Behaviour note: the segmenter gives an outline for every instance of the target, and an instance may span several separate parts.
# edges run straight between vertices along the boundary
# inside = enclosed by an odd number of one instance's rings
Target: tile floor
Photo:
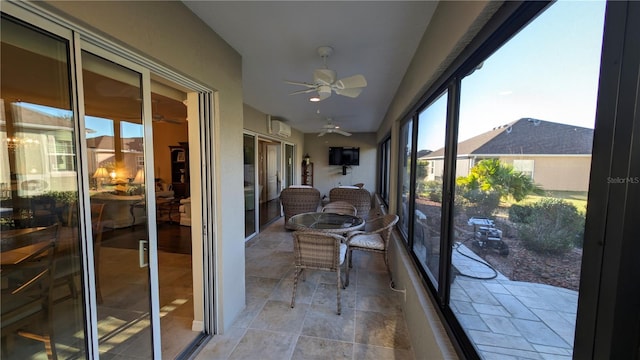
[[[284,230],[282,218],[269,226],[246,244],[246,307],[232,327],[222,335],[217,335],[201,350],[195,359],[377,359],[415,359],[401,306],[402,295],[389,288],[389,280],[381,255],[354,251],[354,266],[350,273],[351,283],[342,293],[342,315],[336,315],[336,274],[319,271],[306,271],[306,282],[299,281],[295,308],[290,307],[293,284],[293,246],[290,232]]]

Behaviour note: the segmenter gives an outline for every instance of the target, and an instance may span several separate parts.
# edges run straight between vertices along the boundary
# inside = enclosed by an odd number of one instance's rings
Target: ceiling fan
[[[327,124],[324,125],[322,129],[318,135],[319,137],[329,133],[329,134],[334,133],[346,136],[351,136],[352,134],[343,130],[340,129],[340,126],[333,123],[331,118],[327,118]]]
[[[152,117],[153,121],[159,122],[163,122],[173,124],[183,124],[185,121],[178,118],[168,118],[163,115],[158,109],[160,106],[160,100],[152,99]]]
[[[337,75],[336,71],[328,69],[327,64],[327,59],[333,52],[333,48],[326,46],[318,47],[318,53],[323,60],[324,68],[316,69],[313,74],[313,83],[289,81],[285,80],[288,84],[304,86],[308,88],[290,93],[290,95],[318,92],[318,102],[327,98],[334,92],[337,94],[353,98],[358,97],[367,83],[365,77],[360,74],[340,79],[337,79]]]

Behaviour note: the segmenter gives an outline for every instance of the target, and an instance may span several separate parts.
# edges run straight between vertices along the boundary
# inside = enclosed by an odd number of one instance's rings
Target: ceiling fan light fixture
[[[323,100],[331,96],[332,90],[330,86],[326,85],[321,85],[319,86],[318,87],[318,95],[320,100]]]
[[[321,100],[319,96],[314,96],[310,98],[309,101],[312,102],[319,102]]]

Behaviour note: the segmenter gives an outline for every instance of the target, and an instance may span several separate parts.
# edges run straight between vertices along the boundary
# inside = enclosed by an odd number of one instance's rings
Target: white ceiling
[[[263,1],[182,1],[242,56],[244,102],[260,111],[285,121],[292,127],[306,133],[318,133],[329,117],[344,130],[351,132],[372,132],[377,130],[413,56],[419,42],[437,5],[437,1],[314,1],[285,1],[281,2]],[[323,65],[316,48],[327,45],[333,47],[334,52],[327,61],[328,68],[337,71],[338,79],[362,73],[369,84],[357,99],[334,94],[321,102],[313,103],[308,100],[311,94],[288,95],[304,87],[287,84],[282,80],[313,82],[313,71]]]

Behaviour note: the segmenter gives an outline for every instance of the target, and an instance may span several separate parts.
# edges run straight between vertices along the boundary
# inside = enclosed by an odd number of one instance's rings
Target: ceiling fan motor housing
[[[326,98],[330,96],[332,90],[330,86],[326,85],[322,85],[318,87],[318,93],[321,100]]]

